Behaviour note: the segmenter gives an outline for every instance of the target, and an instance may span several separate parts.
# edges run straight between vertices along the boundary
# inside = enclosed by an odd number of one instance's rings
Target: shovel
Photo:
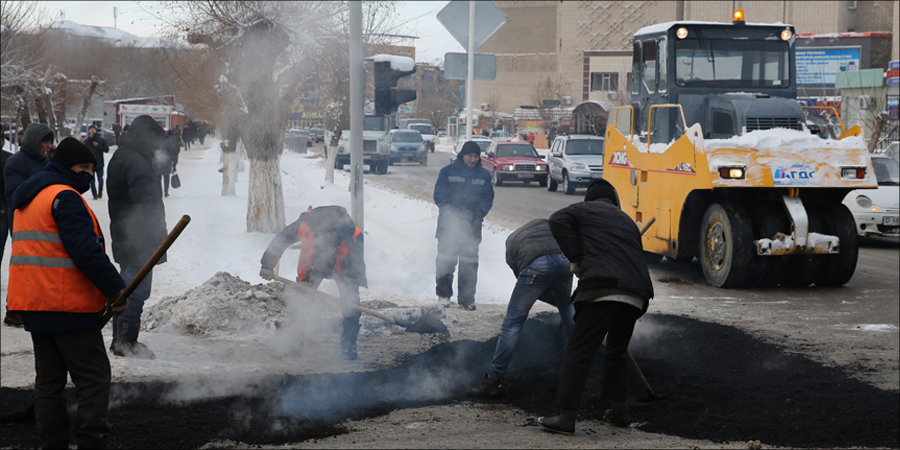
[[[344,302],[343,300],[324,293],[303,284],[275,275],[274,279],[287,285],[295,287],[301,290],[314,295],[321,299],[332,301],[336,301],[395,325],[405,328],[405,331],[423,334],[436,334],[449,335],[449,331],[445,325],[436,316],[429,314],[424,315],[419,319],[413,323],[407,323],[370,309],[357,305]]]

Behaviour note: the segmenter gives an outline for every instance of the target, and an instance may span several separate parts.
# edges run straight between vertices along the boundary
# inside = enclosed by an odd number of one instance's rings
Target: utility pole
[[[466,141],[471,141],[473,134],[473,90],[475,51],[475,32],[476,4],[474,0],[469,0],[469,7],[468,42],[467,57],[466,98],[467,110],[466,133]]]
[[[349,50],[350,88],[350,136],[349,140],[351,180],[351,216],[360,230],[365,231],[363,212],[364,208],[363,185],[363,81],[362,28],[362,13],[361,0],[349,2],[350,35]]]
[[[117,28],[117,7],[114,6],[113,8],[114,24],[114,28]]]

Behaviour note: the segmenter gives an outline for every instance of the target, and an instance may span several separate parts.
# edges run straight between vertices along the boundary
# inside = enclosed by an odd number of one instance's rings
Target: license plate
[[[517,175],[519,179],[520,178],[533,178],[533,174],[527,174],[521,173]]]
[[[603,173],[592,173],[591,176],[592,178],[597,179],[602,178]]]
[[[900,225],[900,216],[885,216],[883,219],[883,225],[888,226],[896,226]]]

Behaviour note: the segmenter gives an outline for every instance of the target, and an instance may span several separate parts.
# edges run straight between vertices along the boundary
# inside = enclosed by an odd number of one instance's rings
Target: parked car
[[[324,128],[314,127],[309,129],[310,136],[314,139],[312,140],[317,143],[319,142],[323,142],[325,137],[325,132]]]
[[[312,141],[310,135],[306,131],[299,129],[289,129],[285,135],[285,147],[290,151],[298,153],[306,153],[306,148],[312,146]]]
[[[409,124],[407,129],[417,131],[421,134],[423,139],[426,146],[430,152],[435,152],[435,134],[432,126],[429,124],[413,123],[415,124]]]
[[[556,138],[552,144],[548,158],[549,172],[548,191],[556,191],[559,184],[567,195],[574,195],[576,189],[586,187],[593,179],[602,178],[603,173],[604,145],[604,137],[589,135],[564,135]]]
[[[877,189],[862,189],[854,190],[847,194],[843,201],[854,216],[859,236],[872,236],[895,237],[900,236],[900,163],[889,157],[877,156],[872,156],[871,159],[878,185]]]
[[[473,136],[472,140],[478,144],[483,154],[486,150],[493,141],[492,140],[482,136]],[[462,136],[455,146],[452,152],[450,160],[451,165],[456,159],[463,145],[467,142]]]
[[[427,165],[427,147],[422,136],[418,131],[412,130],[392,130],[389,134],[388,141],[391,157],[390,164],[402,162],[417,162],[423,166]]]
[[[548,181],[548,172],[546,163],[530,143],[518,142],[492,142],[482,157],[482,164],[492,175],[492,181],[495,186],[502,186],[504,182],[523,182],[527,184],[536,180],[542,187],[546,186]]]

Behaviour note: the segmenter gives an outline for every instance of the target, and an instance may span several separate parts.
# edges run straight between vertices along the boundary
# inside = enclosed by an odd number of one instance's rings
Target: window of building
[[[591,74],[591,91],[615,92],[618,91],[618,84],[619,74],[616,72],[595,72]]]
[[[852,10],[856,10],[857,8],[857,1],[855,0],[852,0],[848,1],[848,9]]]

